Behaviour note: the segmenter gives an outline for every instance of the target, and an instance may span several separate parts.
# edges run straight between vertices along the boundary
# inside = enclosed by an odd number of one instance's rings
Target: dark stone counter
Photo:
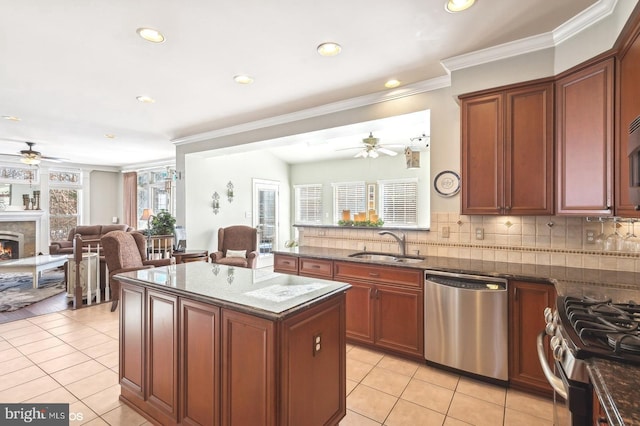
[[[441,271],[492,276],[533,282],[538,281],[548,283],[553,283],[559,295],[579,297],[588,296],[599,299],[611,298],[613,302],[626,302],[633,301],[640,304],[640,274],[629,272],[528,264],[496,262],[453,258],[430,257],[418,263],[400,264],[389,262],[377,262],[381,264]],[[621,425],[640,424],[640,404],[637,400],[637,395],[640,388],[640,366],[594,358],[588,361],[588,371],[596,391],[611,425]],[[359,251],[329,248],[300,247],[289,250],[275,251],[280,254],[337,260],[347,260],[357,262],[372,263],[368,261],[348,256]]]

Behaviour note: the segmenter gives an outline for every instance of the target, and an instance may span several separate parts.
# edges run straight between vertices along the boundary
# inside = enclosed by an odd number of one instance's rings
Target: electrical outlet
[[[586,243],[589,244],[595,244],[595,231],[591,230],[587,230],[586,233]]]
[[[448,226],[443,226],[442,228],[441,237],[444,238],[449,238],[450,232],[450,227]]]
[[[317,356],[315,355],[320,352],[321,348],[321,333],[318,334],[313,336],[313,356]]]
[[[318,233],[319,236],[324,236],[326,235],[326,231],[322,230],[319,230]]]
[[[476,228],[475,233],[477,241],[478,240],[483,240],[484,238],[484,228]]]

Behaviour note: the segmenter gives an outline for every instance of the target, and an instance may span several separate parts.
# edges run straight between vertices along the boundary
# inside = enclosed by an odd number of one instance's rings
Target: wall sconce
[[[233,201],[234,194],[233,189],[234,191],[234,187],[231,181],[229,181],[227,185],[227,193],[228,201],[231,202]]]
[[[220,203],[219,201],[220,197],[218,193],[216,192],[214,192],[212,196],[213,202],[212,201],[213,212],[214,214],[218,214],[220,207]]]

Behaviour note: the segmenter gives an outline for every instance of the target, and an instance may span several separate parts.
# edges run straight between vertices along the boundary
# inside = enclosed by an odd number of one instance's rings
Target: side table
[[[172,254],[176,261],[176,264],[184,263],[196,261],[200,261],[209,262],[209,254],[208,250],[186,250],[181,252],[173,251]]]

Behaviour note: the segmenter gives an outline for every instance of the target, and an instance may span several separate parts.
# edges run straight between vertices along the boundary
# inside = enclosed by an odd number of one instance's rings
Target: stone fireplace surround
[[[21,212],[0,212],[0,239],[3,239],[3,234],[13,235],[18,234],[22,234],[22,245],[19,249],[20,258],[34,256],[38,253],[43,252],[41,248],[41,222],[44,212],[42,211],[23,211]]]

